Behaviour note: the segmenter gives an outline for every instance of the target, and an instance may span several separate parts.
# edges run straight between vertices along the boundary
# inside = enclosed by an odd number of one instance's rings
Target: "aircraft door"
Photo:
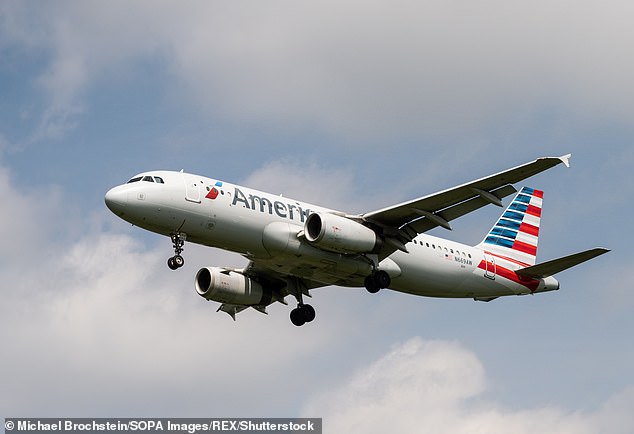
[[[202,181],[193,176],[185,175],[184,180],[186,188],[186,194],[185,199],[190,202],[201,203],[201,195]]]
[[[485,265],[485,270],[484,277],[494,280],[495,279],[496,269],[495,259],[492,255],[488,253],[484,253]]]

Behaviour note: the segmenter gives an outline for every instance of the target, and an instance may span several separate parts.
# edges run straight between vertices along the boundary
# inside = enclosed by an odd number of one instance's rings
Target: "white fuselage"
[[[142,177],[152,177],[152,182],[140,180],[115,187],[106,194],[106,202],[111,210],[124,220],[150,231],[165,235],[184,233],[187,241],[236,252],[274,271],[328,285],[363,286],[363,280],[372,270],[372,262],[365,255],[338,253],[317,248],[302,237],[306,219],[311,212],[345,214],[307,203],[196,175],[169,171],[145,172]],[[408,253],[398,250],[380,262],[379,269],[385,270],[391,277],[390,289],[417,295],[440,297],[464,297],[484,299],[507,295],[519,295],[558,289],[559,285],[555,278],[535,279],[521,279],[513,272],[525,265],[474,247],[423,234],[406,245]],[[154,182],[157,177],[164,182]]]

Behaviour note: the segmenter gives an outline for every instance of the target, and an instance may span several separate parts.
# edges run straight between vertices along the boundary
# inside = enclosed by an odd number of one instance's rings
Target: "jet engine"
[[[269,305],[272,299],[272,292],[262,287],[259,283],[248,277],[236,271],[232,271],[216,267],[207,267],[199,270],[195,279],[195,285],[197,293],[206,299],[223,303],[243,305]]]
[[[368,253],[373,251],[377,248],[380,241],[375,232],[371,229],[353,220],[338,215],[326,213],[314,213],[309,215],[305,223],[304,232],[307,241],[318,248],[339,253]]]

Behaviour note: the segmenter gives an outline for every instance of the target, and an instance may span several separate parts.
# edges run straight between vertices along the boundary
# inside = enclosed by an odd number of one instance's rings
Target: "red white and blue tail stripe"
[[[489,233],[479,247],[495,254],[512,259],[527,265],[535,265],[543,197],[543,191],[524,187],[517,195]]]

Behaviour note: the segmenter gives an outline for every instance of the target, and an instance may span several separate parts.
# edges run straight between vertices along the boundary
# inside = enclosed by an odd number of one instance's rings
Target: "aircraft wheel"
[[[292,323],[296,326],[301,326],[305,324],[306,322],[303,311],[300,307],[296,307],[298,308],[293,309],[290,314],[290,319]]]
[[[172,258],[171,256],[167,261],[168,266],[171,270],[175,270],[179,267],[175,264],[173,256]]]
[[[379,287],[380,288],[388,288],[391,282],[391,279],[388,273],[382,270],[378,270],[374,275],[374,279]]]
[[[302,312],[303,311],[305,322],[312,322],[315,318],[316,315],[315,310],[311,305],[307,304],[306,304],[301,307]]]
[[[167,262],[168,266],[171,270],[175,270],[183,266],[184,264],[184,259],[181,255],[177,255],[169,258]]]
[[[364,285],[367,291],[371,293],[376,293],[381,289],[378,283],[374,277],[374,275],[370,275],[366,277],[364,281]]]
[[[184,259],[181,255],[177,255],[173,257],[174,266],[175,264],[176,268],[178,268],[182,267],[184,264]]]
[[[314,320],[316,315],[315,310],[311,305],[305,304],[300,304],[297,308],[293,309],[290,314],[290,318],[292,323],[296,326],[301,326],[305,324]]]

